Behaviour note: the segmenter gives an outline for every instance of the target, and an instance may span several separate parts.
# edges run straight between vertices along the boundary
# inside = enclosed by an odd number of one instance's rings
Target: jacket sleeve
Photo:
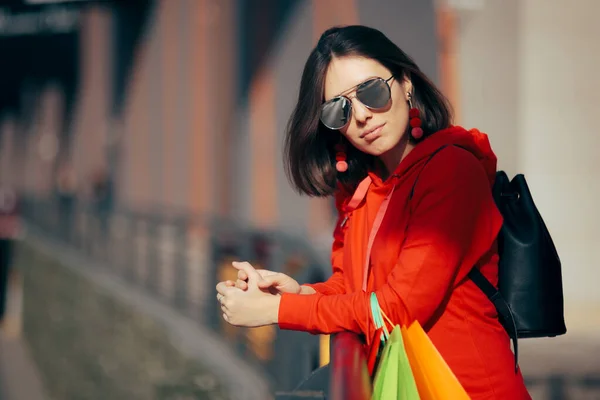
[[[345,288],[343,270],[343,256],[344,236],[342,222],[345,218],[345,214],[343,210],[343,205],[347,198],[347,193],[341,189],[336,192],[335,199],[336,208],[338,212],[338,216],[335,229],[333,235],[333,241],[331,257],[331,261],[333,272],[328,281],[312,284],[304,284],[303,286],[311,287],[318,293],[325,295],[341,294],[345,293]]]
[[[452,147],[442,151],[430,161],[420,175],[412,201],[412,213],[405,240],[398,259],[387,280],[375,293],[383,310],[395,324],[407,325],[416,319],[426,327],[436,312],[442,309],[454,286],[462,280],[476,263],[491,247],[501,227],[502,218],[492,198],[490,183],[482,166],[473,155],[462,149]],[[281,299],[278,324],[281,328],[319,333],[333,333],[343,331],[364,333],[369,340],[374,333],[369,304],[369,293],[358,292],[326,296],[319,293],[303,296],[285,293]]]

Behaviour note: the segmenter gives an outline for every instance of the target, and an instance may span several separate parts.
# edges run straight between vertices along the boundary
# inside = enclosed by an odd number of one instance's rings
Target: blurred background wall
[[[324,259],[330,245],[334,211],[331,200],[301,197],[292,191],[284,175],[280,156],[285,127],[295,101],[304,62],[322,32],[330,26],[358,23],[377,27],[410,54],[453,101],[457,123],[488,132],[502,170],[526,175],[536,202],[552,234],[563,262],[568,335],[581,343],[600,344],[600,298],[596,248],[600,242],[600,214],[595,203],[600,193],[598,148],[600,143],[595,122],[600,105],[600,79],[597,74],[600,2],[591,0],[196,0],[63,1],[41,4],[18,0],[0,1],[0,183],[11,185],[26,196],[51,199],[59,195],[83,203],[93,201],[100,187],[111,195],[106,207],[163,213],[178,212],[193,215],[218,216],[257,229],[270,229],[303,237]],[[188,288],[200,301],[212,299],[211,259],[191,256]],[[574,346],[563,338],[531,345],[533,371],[549,354],[559,361],[557,345]],[[196,239],[196,253],[203,253],[207,235],[199,224],[186,225],[186,235]],[[585,344],[579,352],[585,357],[591,347]]]
[[[4,109],[3,139],[11,144],[12,135],[27,131],[28,150],[41,141],[52,147],[58,139],[59,154],[52,154],[44,163],[33,153],[30,168],[18,168],[16,164],[6,161],[5,178],[20,182],[28,190],[45,193],[52,189],[52,170],[62,163],[71,164],[82,191],[86,181],[99,170],[108,169],[115,182],[116,201],[120,204],[184,208],[192,211],[231,215],[259,225],[279,226],[305,233],[324,230],[329,236],[331,213],[330,202],[300,198],[292,192],[283,174],[280,155],[285,126],[296,97],[304,61],[321,33],[331,25],[359,23],[377,26],[412,55],[427,73],[436,79],[438,75],[436,21],[432,1],[380,1],[239,0],[213,1],[207,0],[151,1],[95,2],[78,15],[79,27],[63,35],[68,44],[57,45],[69,56],[59,55],[41,44],[39,36],[4,38],[4,42],[18,58],[12,70],[3,75],[11,84],[13,111]],[[28,68],[46,71],[49,59],[53,59],[57,72],[35,82],[27,73]],[[23,160],[8,144],[2,147],[16,159]],[[33,56],[18,46],[38,46]],[[35,104],[27,104],[27,98],[36,98]],[[33,118],[37,126],[26,128]]]

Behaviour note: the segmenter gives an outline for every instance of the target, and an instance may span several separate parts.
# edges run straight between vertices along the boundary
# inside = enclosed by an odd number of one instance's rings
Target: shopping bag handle
[[[380,307],[376,294],[373,291],[370,296],[370,301],[372,316],[376,329],[383,328],[382,339],[384,341],[388,339],[390,335],[390,331],[395,325],[391,320]],[[390,325],[390,330],[388,330],[386,322]]]

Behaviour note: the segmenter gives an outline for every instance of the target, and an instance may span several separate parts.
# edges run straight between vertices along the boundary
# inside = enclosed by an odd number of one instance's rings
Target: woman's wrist
[[[310,294],[314,294],[317,292],[312,287],[304,285],[301,285],[300,288],[299,294],[307,295]]]
[[[270,320],[271,324],[278,324],[279,308],[280,308],[281,296],[277,295],[276,296],[272,296],[269,300],[273,303],[272,304],[270,308]]]

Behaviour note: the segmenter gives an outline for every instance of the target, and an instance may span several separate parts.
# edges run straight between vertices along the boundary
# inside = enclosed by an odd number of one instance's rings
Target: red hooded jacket
[[[282,294],[278,323],[281,328],[325,334],[347,331],[363,334],[369,343],[375,330],[371,317],[369,298],[371,292],[375,292],[382,309],[394,323],[404,325],[418,320],[472,399],[529,399],[520,371],[516,373],[508,336],[499,322],[494,306],[466,275],[473,266],[478,266],[486,277],[496,286],[498,274],[498,257],[496,239],[502,223],[502,218],[494,202],[491,191],[496,171],[496,159],[486,135],[476,130],[468,131],[459,127],[452,127],[430,136],[420,143],[405,157],[386,182],[373,173],[357,190],[367,193],[358,196],[340,192],[335,196],[340,218],[335,231],[332,255],[333,274],[327,282],[311,285],[318,293],[309,295]]]

